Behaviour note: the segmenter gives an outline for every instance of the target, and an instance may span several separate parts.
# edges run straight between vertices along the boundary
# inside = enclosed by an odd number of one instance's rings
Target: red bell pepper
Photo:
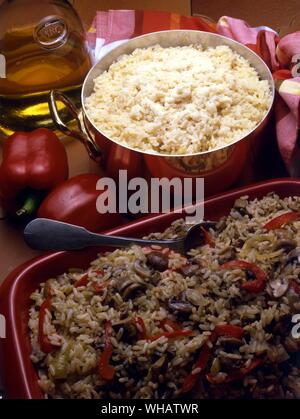
[[[100,276],[101,274],[101,276],[105,273],[102,271],[104,270],[98,269],[94,271],[96,274]]]
[[[244,269],[251,271],[255,276],[256,280],[248,281],[242,284],[241,288],[254,293],[259,293],[264,290],[266,283],[266,276],[265,272],[256,265],[242,260],[232,260],[219,266],[223,269],[237,268]]]
[[[179,394],[183,394],[189,392],[193,388],[197,381],[199,377],[206,367],[207,363],[208,363],[211,352],[211,348],[206,344],[205,344],[202,349],[199,356],[198,360],[196,362],[193,367],[192,373],[189,374],[185,379],[182,387]],[[193,373],[194,370],[197,373]]]
[[[111,280],[107,280],[103,282],[102,283],[92,282],[92,287],[96,293],[98,293],[102,291],[111,283]]]
[[[82,226],[92,231],[100,231],[114,226],[120,224],[122,220],[120,214],[108,213],[102,214],[97,211],[96,202],[100,192],[96,189],[96,185],[100,177],[94,174],[82,174],[69,179],[61,184],[50,192],[41,205],[38,212],[39,217],[52,219],[77,225]]]
[[[213,334],[214,339],[221,336],[225,336],[232,337],[237,339],[241,339],[243,337],[244,333],[244,329],[241,327],[236,325],[226,324],[219,324],[221,325],[216,325]]]
[[[52,189],[68,177],[68,166],[67,155],[64,146],[55,134],[49,130],[44,128],[40,128],[31,132],[17,132],[10,136],[4,144],[3,151],[3,159],[0,169],[0,197],[3,208],[9,212],[14,212],[17,216],[26,215],[30,215],[34,213],[43,196],[43,192],[48,191]]]
[[[192,371],[185,379],[182,387],[179,394],[182,394],[188,392],[193,388],[199,377],[204,371],[206,367],[210,357],[212,350],[212,346],[216,341],[218,337],[223,336],[227,336],[234,337],[239,339],[243,336],[244,332],[243,328],[235,325],[225,324],[216,325],[209,338],[209,344],[205,343],[196,362],[193,367]]]
[[[135,324],[138,334],[138,340],[142,340],[146,339],[147,335],[147,332],[146,327],[144,321],[142,317],[137,316],[133,318],[135,319],[134,320]]]
[[[211,247],[215,247],[215,243],[213,238],[209,232],[202,226],[200,226],[201,229],[203,233],[204,239],[204,243],[210,246]]]
[[[292,75],[290,70],[286,69],[282,69],[275,71],[272,75],[274,80],[276,81],[279,80],[284,80],[292,78]]]
[[[167,331],[170,331],[169,328],[173,329],[174,331],[179,330],[182,328],[179,324],[168,319],[165,319],[161,321],[159,325],[160,325],[161,328]]]
[[[84,287],[82,286],[86,287],[91,280],[91,278],[87,275],[89,274],[85,274],[75,282],[74,285],[75,288]],[[101,283],[93,282],[91,284],[92,287],[95,292],[101,292],[104,288],[108,286],[111,281],[109,280],[108,280]]]
[[[115,368],[109,364],[109,362],[113,352],[113,346],[111,342],[112,325],[109,321],[105,323],[104,330],[104,349],[100,356],[99,363],[99,373],[102,378],[109,381],[112,380],[115,374]]]
[[[288,223],[293,221],[300,220],[300,213],[298,212],[288,212],[274,218],[264,225],[263,228],[269,231],[272,230],[281,228],[283,226]]]
[[[74,287],[76,288],[84,286],[88,286],[87,285],[90,280],[89,276],[87,275],[89,274],[84,274],[83,276],[74,283]]]
[[[300,285],[294,280],[290,280],[289,282],[291,290],[292,288],[296,294],[300,294]]]
[[[181,337],[190,336],[194,336],[197,334],[193,331],[188,329],[182,329],[181,325],[178,324],[168,319],[164,319],[159,324],[163,331],[154,335],[151,336],[147,339],[150,341],[154,341],[158,339],[163,336],[169,338],[167,339],[172,339]],[[168,325],[172,330],[171,332],[168,327]]]
[[[254,369],[262,363],[262,359],[254,359],[250,364],[248,367],[243,367],[237,371],[227,376],[222,383],[229,383],[235,381],[241,380]],[[221,383],[215,378],[217,377],[210,373],[205,375],[208,381],[212,384],[217,384]]]
[[[43,352],[47,354],[53,352],[57,347],[51,343],[47,335],[44,331],[44,327],[46,315],[47,315],[47,311],[50,311],[51,307],[51,297],[47,297],[43,302],[40,308],[39,314],[38,333],[38,340],[40,347],[42,351]]]

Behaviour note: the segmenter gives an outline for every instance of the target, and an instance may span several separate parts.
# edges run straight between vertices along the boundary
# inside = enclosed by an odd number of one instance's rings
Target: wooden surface
[[[38,255],[39,253],[29,248],[23,240],[22,230],[6,220],[0,220],[0,247],[1,251],[0,262],[0,283],[8,274],[8,273],[22,263]],[[99,166],[92,162],[89,158],[83,146],[78,141],[74,140],[65,142],[67,151],[70,171],[70,176],[73,176],[77,174],[90,172],[91,173],[96,173],[100,174],[102,173]],[[0,163],[1,159],[2,150],[0,145]]]
[[[293,31],[300,30],[300,0],[250,0],[220,0],[216,1],[208,0],[192,0],[192,15],[204,15],[216,20],[225,15],[246,20],[252,26],[266,25],[272,27],[282,35]]]

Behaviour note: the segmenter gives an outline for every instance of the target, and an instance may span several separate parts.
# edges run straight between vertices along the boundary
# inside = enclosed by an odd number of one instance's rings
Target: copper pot
[[[204,177],[206,189],[213,193],[224,190],[238,179],[250,153],[257,152],[257,148],[262,142],[262,136],[270,119],[274,99],[275,91],[272,75],[264,61],[250,49],[239,43],[223,36],[211,33],[191,30],[171,30],[147,34],[132,39],[115,48],[104,56],[88,73],[83,84],[81,99],[82,103],[82,123],[78,117],[78,111],[70,101],[61,93],[57,91],[52,91],[50,97],[49,104],[52,116],[59,129],[66,134],[79,139],[86,147],[91,158],[100,162],[108,176],[117,177],[120,169],[128,169],[128,177],[143,176],[146,170],[153,177]],[[272,100],[269,108],[264,118],[251,132],[232,143],[209,151],[186,155],[169,155],[140,151],[132,148],[104,135],[91,121],[85,107],[85,99],[91,95],[94,87],[94,79],[107,69],[123,54],[129,54],[137,48],[145,48],[157,44],[166,47],[200,44],[205,47],[223,45],[227,45],[249,61],[259,74],[260,78],[268,81],[272,92]],[[78,125],[78,130],[73,130],[68,127],[60,120],[56,105],[56,100],[61,100],[75,117]]]

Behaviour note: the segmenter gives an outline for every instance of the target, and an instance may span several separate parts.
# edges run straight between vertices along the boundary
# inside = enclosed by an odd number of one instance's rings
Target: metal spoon
[[[70,250],[81,249],[91,246],[102,246],[125,247],[129,246],[133,244],[144,246],[157,245],[170,248],[181,253],[186,253],[192,248],[199,246],[203,244],[203,234],[200,229],[200,225],[207,228],[215,226],[216,222],[207,221],[203,221],[190,227],[184,237],[174,239],[162,240],[148,240],[124,237],[112,236],[93,233],[82,227],[66,223],[43,218],[37,218],[29,223],[24,230],[24,238],[27,244],[34,249],[39,250]]]

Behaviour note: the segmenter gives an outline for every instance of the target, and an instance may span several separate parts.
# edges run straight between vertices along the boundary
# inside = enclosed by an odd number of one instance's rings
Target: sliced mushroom
[[[181,293],[179,299],[173,298],[168,300],[168,307],[170,310],[170,311],[182,313],[189,314],[192,312],[193,307],[191,303],[186,299],[186,295],[185,293]]]
[[[185,301],[188,300],[192,305],[197,306],[202,306],[204,302],[205,304],[204,298],[200,290],[194,289],[188,289],[185,291],[184,298],[185,296]]]
[[[118,286],[120,293],[123,293],[124,290],[133,283],[135,282],[131,279],[127,277],[123,277],[119,279],[119,288]]]
[[[300,378],[298,377],[292,376],[290,375],[287,380],[287,385],[293,392],[297,398],[300,398]]]
[[[298,247],[297,247],[288,254],[287,264],[292,262],[297,261],[297,263],[300,263],[300,248]]]
[[[271,281],[270,280],[267,286],[267,291],[269,295],[275,298],[279,298],[283,296],[287,291],[289,287],[289,281],[282,277],[281,277]]]
[[[149,266],[155,270],[162,272],[168,269],[168,257],[164,254],[163,253],[154,251],[154,252],[149,253],[147,256],[147,262]]]
[[[224,347],[225,351],[230,351],[239,348],[242,344],[243,343],[241,339],[233,338],[235,337],[226,336],[222,336],[218,339],[217,343],[222,346]]]
[[[136,273],[142,277],[145,278],[149,278],[151,274],[149,270],[145,264],[143,264],[141,260],[137,259],[134,263],[133,267]]]
[[[284,341],[283,344],[286,350],[290,353],[295,353],[299,351],[300,349],[300,339],[296,339],[291,336],[287,336]]]
[[[115,327],[124,326],[124,325],[129,323],[132,322],[132,318],[130,317],[126,317],[128,318],[118,320],[113,322],[112,321],[112,326]]]
[[[284,249],[286,251],[290,251],[296,247],[297,243],[295,240],[289,239],[281,239],[276,242],[273,248],[275,251],[280,249]]]
[[[137,297],[137,295],[145,289],[145,284],[140,283],[136,282],[134,282],[127,286],[122,293],[123,298],[126,300],[130,299]]]
[[[290,333],[293,325],[291,320],[292,318],[291,314],[287,314],[283,316],[277,321],[273,320],[271,324],[270,323],[271,329],[271,333],[278,335],[282,337],[288,336]]]
[[[236,354],[228,353],[221,351],[219,355],[220,367],[221,371],[230,373],[233,370],[237,370],[243,367],[244,363],[244,361],[241,356]]]
[[[124,332],[122,335],[122,341],[128,343],[133,344],[137,339],[137,330],[133,322],[131,320],[130,322],[126,322],[122,327],[124,328]]]
[[[194,275],[199,269],[199,265],[197,264],[188,264],[180,268],[180,273],[183,273],[181,274],[187,277],[190,277]]]
[[[137,281],[133,278],[127,277],[122,277],[124,278],[119,278],[119,284],[118,289],[124,300],[135,298],[138,294],[138,293],[142,291],[147,287],[144,283]]]

